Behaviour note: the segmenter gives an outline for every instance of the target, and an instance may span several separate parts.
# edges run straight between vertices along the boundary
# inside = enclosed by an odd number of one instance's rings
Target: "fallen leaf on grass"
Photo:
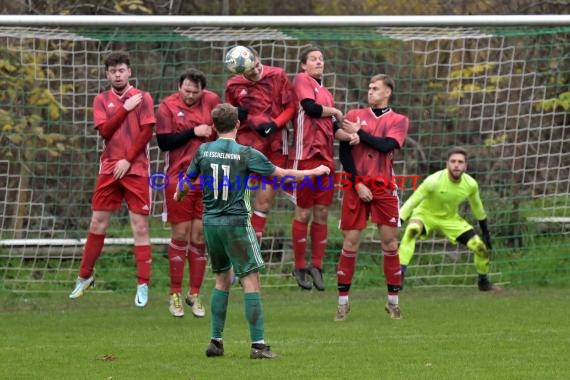
[[[106,354],[97,358],[97,360],[106,361],[113,361],[117,360],[117,357],[113,354]]]

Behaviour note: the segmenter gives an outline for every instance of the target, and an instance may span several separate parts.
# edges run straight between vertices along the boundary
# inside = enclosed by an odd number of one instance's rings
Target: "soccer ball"
[[[235,74],[240,74],[251,69],[254,65],[255,61],[255,57],[253,52],[248,48],[244,46],[239,45],[230,49],[226,54],[224,64],[228,71]]]

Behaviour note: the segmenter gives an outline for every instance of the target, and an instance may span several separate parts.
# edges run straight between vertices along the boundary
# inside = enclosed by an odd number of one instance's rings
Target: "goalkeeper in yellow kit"
[[[487,223],[485,210],[480,198],[478,184],[475,179],[465,173],[467,166],[467,153],[465,149],[456,146],[448,152],[446,169],[441,170],[427,177],[414,193],[405,203],[400,211],[400,217],[405,221],[410,219],[400,244],[399,254],[402,273],[402,280],[414,253],[416,238],[426,238],[432,231],[442,232],[452,243],[458,242],[465,245],[474,255],[474,263],[478,273],[478,288],[482,291],[497,291],[501,289],[488,280],[489,264],[489,252],[492,248]],[[467,200],[473,213],[479,223],[482,234],[482,238],[476,233],[472,226],[459,215],[458,210],[460,205]]]

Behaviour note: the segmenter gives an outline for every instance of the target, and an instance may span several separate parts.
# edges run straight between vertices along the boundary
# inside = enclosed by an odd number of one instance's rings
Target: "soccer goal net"
[[[157,106],[161,99],[177,90],[177,75],[192,66],[207,73],[208,88],[223,96],[228,74],[221,65],[225,51],[236,44],[250,45],[259,52],[263,64],[283,67],[292,78],[299,69],[299,51],[310,45],[317,45],[325,52],[325,85],[332,90],[338,108],[344,111],[366,105],[368,81],[373,74],[388,73],[397,80],[393,108],[411,119],[406,145],[396,155],[395,173],[425,177],[445,166],[445,151],[458,144],[470,150],[469,171],[478,181],[494,244],[491,279],[499,283],[525,284],[564,281],[569,271],[559,264],[569,260],[567,249],[570,242],[570,141],[569,134],[570,84],[570,27],[320,27],[151,27],[108,28],[84,26],[62,28],[0,27],[0,288],[9,291],[70,291],[77,273],[91,214],[90,197],[94,186],[102,143],[93,127],[92,103],[95,95],[107,87],[103,64],[106,54],[117,49],[130,52],[135,85],[151,93]],[[474,286],[476,272],[469,251],[436,235],[418,243],[406,279],[410,286]],[[261,248],[268,266],[263,273],[265,285],[296,286],[290,275],[294,259],[290,239],[293,205],[280,194],[271,212]],[[105,249],[97,264],[99,289],[131,288],[135,273],[127,211],[124,207],[114,218],[106,239]],[[168,266],[166,250],[170,235],[169,226],[162,221],[162,193],[154,191],[151,224],[153,248],[153,286],[168,291]],[[363,235],[355,282],[360,286],[383,285],[381,250],[375,226],[368,226]],[[330,290],[336,285],[336,263],[343,239],[338,227],[341,192],[337,193],[329,218],[329,236],[324,272]],[[163,171],[163,157],[153,138],[151,145],[151,171]],[[411,181],[400,190],[403,201],[413,192]],[[468,207],[460,211],[478,229]]]

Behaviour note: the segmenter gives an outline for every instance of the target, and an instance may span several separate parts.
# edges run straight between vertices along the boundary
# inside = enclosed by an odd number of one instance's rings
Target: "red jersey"
[[[352,122],[356,122],[359,116],[361,123],[361,130],[375,137],[390,137],[397,141],[400,147],[403,147],[408,130],[408,118],[391,110],[380,116],[376,116],[371,108],[362,108],[349,111],[346,115],[346,119]],[[395,188],[393,181],[393,167],[394,151],[387,153],[382,153],[362,141],[358,144],[353,146],[351,151],[357,174],[361,176],[366,176],[371,179],[375,177],[380,181],[389,183],[387,188],[391,190]]]
[[[120,160],[126,158],[129,149],[136,136],[140,132],[142,125],[154,125],[156,123],[153,100],[150,94],[132,87],[119,97],[113,90],[109,90],[96,95],[93,106],[94,118],[94,124],[96,129],[110,119],[129,97],[139,93],[143,93],[143,100],[136,108],[128,113],[126,117],[110,139],[104,141],[104,148],[100,158],[100,174],[112,174],[116,163]],[[149,176],[149,162],[148,143],[146,149],[140,152],[131,163],[131,166],[127,174],[131,174],[145,176]]]
[[[334,163],[333,148],[334,141],[333,122],[331,117],[313,118],[306,114],[302,107],[299,107],[299,111],[294,124],[294,134],[293,159],[297,161],[309,159],[319,155],[330,163]],[[306,73],[302,72],[297,74],[293,82],[296,97],[300,101],[307,99],[312,99],[317,103],[323,106],[334,107],[334,98],[330,91],[316,80]]]
[[[288,154],[287,135],[287,128],[282,128],[265,138],[259,135],[255,130],[260,124],[270,122],[284,111],[288,103],[295,101],[293,89],[285,71],[281,68],[263,65],[261,79],[256,82],[251,81],[242,75],[236,75],[229,79],[226,85],[225,96],[226,101],[235,106],[241,106],[248,110],[247,122],[241,123],[236,139],[242,144],[253,147],[265,153],[278,149],[282,150],[282,154]]]
[[[158,107],[156,134],[162,134],[179,133],[196,127],[203,124],[209,125],[213,125],[211,114],[216,105],[220,104],[220,97],[216,94],[208,90],[203,90],[202,95],[198,101],[190,107],[182,100],[179,91],[165,98]],[[213,140],[213,135],[210,137],[196,136],[190,140],[184,145],[166,152],[165,155],[165,170],[170,177],[176,177],[180,173],[185,172],[200,145],[204,142]]]

